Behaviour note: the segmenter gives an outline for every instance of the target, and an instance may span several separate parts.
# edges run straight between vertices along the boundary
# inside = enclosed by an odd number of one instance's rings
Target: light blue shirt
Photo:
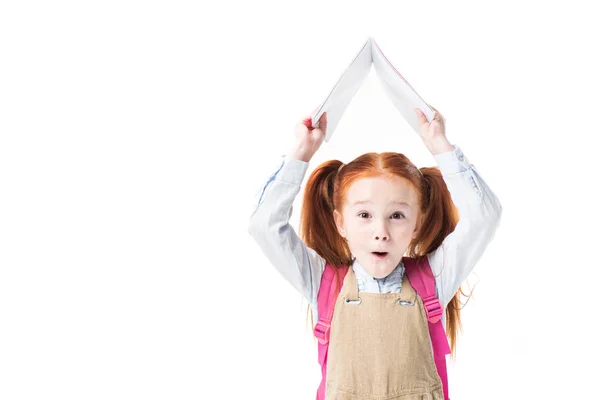
[[[500,202],[457,145],[453,145],[454,150],[434,155],[435,160],[441,172],[459,214],[460,219],[454,231],[448,235],[439,247],[426,256],[436,277],[436,293],[445,309],[473,268],[494,236],[500,221],[502,210]],[[294,200],[299,191],[310,163],[284,157],[279,166],[260,188],[249,224],[249,232],[268,260],[308,301],[312,309],[315,323],[318,319],[317,297],[326,261],[312,249],[305,245],[289,222]],[[377,279],[369,275],[363,267],[355,260],[352,267],[357,277],[359,291],[382,293],[400,292],[404,270],[402,261],[386,278]],[[444,327],[446,323],[444,313],[442,319]]]

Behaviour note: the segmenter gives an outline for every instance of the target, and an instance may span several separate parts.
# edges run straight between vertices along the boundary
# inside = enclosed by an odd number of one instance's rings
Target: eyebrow
[[[372,201],[366,200],[361,200],[363,201],[358,201],[352,204],[352,206],[353,206],[361,204],[372,204]],[[402,202],[394,201],[393,204],[395,204],[407,206],[407,207],[412,209],[412,208],[408,203],[404,202]]]

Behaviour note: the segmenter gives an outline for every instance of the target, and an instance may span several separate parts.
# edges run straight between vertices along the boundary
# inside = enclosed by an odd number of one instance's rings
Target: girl
[[[391,152],[363,154],[347,164],[334,160],[324,162],[313,171],[306,184],[300,219],[300,239],[289,222],[293,201],[299,190],[310,161],[326,136],[327,118],[324,113],[316,129],[308,117],[296,126],[296,143],[278,169],[265,184],[257,206],[250,219],[249,232],[271,263],[308,300],[314,316],[319,320],[319,292],[326,267],[347,268],[335,306],[329,334],[329,352],[316,399],[400,399],[407,400],[448,398],[447,384],[433,363],[430,337],[421,299],[405,276],[406,262],[427,262],[435,278],[435,292],[444,310],[441,321],[454,351],[459,315],[459,289],[492,239],[499,224],[502,208],[497,198],[457,146],[450,144],[445,134],[445,120],[434,107],[435,116],[430,124],[421,110],[415,109],[420,122],[420,136],[439,166],[418,168],[403,154]],[[397,304],[411,304],[417,307],[401,307]]]

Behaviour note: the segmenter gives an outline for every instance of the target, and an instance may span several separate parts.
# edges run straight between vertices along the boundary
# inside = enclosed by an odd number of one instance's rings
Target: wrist
[[[289,158],[305,162],[309,162],[312,157],[310,153],[298,148],[296,148],[291,150],[288,154]]]
[[[441,137],[433,140],[425,142],[426,146],[432,154],[432,155],[436,155],[442,153],[455,150],[453,146],[445,136]]]

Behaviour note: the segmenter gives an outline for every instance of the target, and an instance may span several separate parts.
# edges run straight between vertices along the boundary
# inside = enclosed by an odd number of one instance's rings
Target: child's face
[[[417,192],[408,180],[395,176],[386,175],[385,177],[363,178],[356,181],[348,189],[346,201],[342,208],[342,212],[334,211],[334,217],[340,234],[348,240],[350,250],[359,263],[372,277],[383,278],[390,274],[399,263],[412,239],[416,229],[419,216],[419,209]],[[386,256],[380,257],[373,252],[387,252]]]

